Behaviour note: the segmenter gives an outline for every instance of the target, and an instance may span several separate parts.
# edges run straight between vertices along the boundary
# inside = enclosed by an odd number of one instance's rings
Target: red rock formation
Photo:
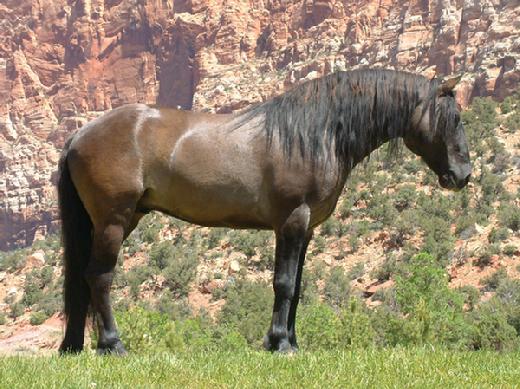
[[[51,181],[60,147],[70,133],[104,111],[126,103],[141,102],[224,112],[237,109],[280,92],[304,79],[316,77],[335,70],[364,66],[382,66],[434,74],[465,73],[458,98],[465,105],[473,96],[490,95],[502,98],[517,90],[520,82],[520,7],[517,2],[501,2],[490,0],[451,3],[444,0],[411,1],[393,0],[351,2],[324,0],[257,0],[241,1],[219,0],[4,0],[0,6],[0,197],[0,249],[29,244],[37,230],[54,228],[55,202]]]

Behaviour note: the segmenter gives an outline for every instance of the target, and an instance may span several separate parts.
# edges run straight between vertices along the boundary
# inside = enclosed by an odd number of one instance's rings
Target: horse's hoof
[[[123,344],[119,339],[118,341],[111,345],[98,345],[98,347],[96,351],[97,355],[105,355],[126,356],[128,353]]]
[[[291,355],[296,353],[298,349],[291,344],[288,340],[282,339],[279,343],[277,348],[274,352]]]
[[[59,348],[58,351],[59,355],[62,356],[72,355],[76,355],[82,352],[83,350],[83,345],[65,344],[62,343]]]
[[[293,345],[286,339],[281,339],[275,342],[269,335],[265,335],[263,342],[263,347],[268,351],[284,354],[293,354],[298,351],[298,347]]]

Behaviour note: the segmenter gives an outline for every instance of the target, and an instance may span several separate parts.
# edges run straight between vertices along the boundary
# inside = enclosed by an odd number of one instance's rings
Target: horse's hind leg
[[[112,215],[104,222],[94,226],[92,255],[86,271],[86,277],[91,293],[91,302],[96,315],[98,330],[98,341],[97,350],[99,354],[112,353],[122,355],[126,354],[126,350],[120,340],[111,308],[110,291],[114,274],[114,270],[123,240],[137,224],[138,218],[129,215],[131,207],[124,212]]]
[[[307,205],[302,205],[294,210],[280,228],[276,229],[276,241],[275,266],[273,286],[275,295],[272,320],[270,328],[264,340],[264,346],[267,350],[283,352],[295,351],[291,343],[289,328],[291,313],[291,307],[295,294],[297,290],[296,283],[298,276],[298,269],[300,254],[305,245],[306,239],[309,234],[308,229],[310,215],[310,211]]]

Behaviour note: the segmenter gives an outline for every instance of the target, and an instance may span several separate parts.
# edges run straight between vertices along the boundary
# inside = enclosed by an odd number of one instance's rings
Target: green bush
[[[490,265],[492,261],[492,257],[500,252],[500,250],[499,246],[495,244],[491,244],[491,245],[485,247],[479,254],[475,262],[476,265],[480,267],[484,267]]]
[[[233,230],[228,234],[230,243],[237,249],[243,253],[249,258],[250,258],[256,254],[256,248],[272,245],[272,240],[273,234],[268,231],[251,231],[237,230]]]
[[[372,322],[370,313],[364,304],[364,302],[356,298],[351,298],[347,308],[341,310],[339,314],[340,327],[339,336],[339,344],[344,347],[365,348],[374,345],[376,336],[375,332],[372,326]]]
[[[501,207],[499,211],[499,220],[501,224],[505,227],[512,229],[514,231],[520,230],[520,207],[513,205],[506,205]]]
[[[25,311],[24,306],[23,304],[19,303],[12,303],[10,307],[10,317],[14,319],[24,314]]]
[[[271,288],[262,283],[256,283],[245,280],[237,280],[234,286],[228,287],[226,303],[222,309],[218,316],[218,322],[222,325],[235,330],[245,338],[249,344],[259,344],[266,332],[271,318],[271,311],[273,296]]]
[[[186,299],[179,299],[169,290],[164,290],[161,296],[157,302],[155,308],[159,313],[167,314],[169,318],[175,321],[180,321],[185,320],[192,317],[193,313],[191,308]]]
[[[48,317],[52,315],[57,312],[61,311],[62,307],[62,297],[61,288],[55,288],[55,289],[47,291],[41,298],[38,303],[34,305],[34,308],[38,310],[43,312]],[[58,282],[57,285],[62,285],[62,282]]]
[[[518,250],[518,249],[516,246],[512,245],[507,245],[503,247],[502,251],[505,255],[509,256],[513,256]]]
[[[394,207],[400,212],[404,210],[413,206],[415,202],[417,196],[416,187],[413,185],[403,185],[397,191],[393,200]]]
[[[505,267],[501,267],[489,276],[484,278],[481,282],[485,286],[485,290],[490,291],[492,291],[496,290],[503,281],[508,278],[507,271]]]
[[[458,287],[458,292],[463,296],[464,300],[464,304],[467,304],[469,312],[470,311],[471,311],[475,308],[478,303],[480,299],[480,293],[479,289],[473,286],[467,285],[466,285],[459,288]]]
[[[494,243],[506,240],[509,236],[509,232],[507,228],[502,227],[497,229],[493,228],[488,235],[488,240],[490,243]]]
[[[2,325],[6,324],[7,319],[5,313],[1,312],[0,313],[0,325]]]
[[[375,278],[379,281],[384,281],[389,280],[394,273],[395,273],[398,268],[395,255],[389,255],[385,256],[385,259],[382,264],[371,272],[371,277]]]
[[[173,321],[169,320],[167,316],[159,313],[149,311],[139,307],[135,307],[126,312],[117,312],[116,317],[118,325],[120,337],[128,351],[135,352],[144,352],[154,350],[161,351],[165,351],[169,349],[168,345],[175,330],[175,326]]]
[[[300,302],[303,304],[308,305],[316,303],[319,299],[319,294],[317,286],[317,282],[319,279],[317,272],[312,270],[307,267],[304,267],[303,272],[301,283],[300,294]]]
[[[149,264],[157,269],[162,270],[166,268],[170,263],[178,252],[178,251],[171,241],[163,241],[158,243],[154,243],[150,251],[149,258]]]
[[[14,272],[22,268],[25,264],[28,251],[27,249],[19,249],[9,252],[0,252],[0,271]]]
[[[141,266],[136,266],[130,269],[126,274],[126,281],[130,288],[130,295],[134,297],[138,296],[140,289],[140,285],[151,276],[154,272],[150,266],[146,265],[139,265]]]
[[[32,312],[30,316],[30,324],[33,325],[39,325],[43,323],[47,318],[47,315],[44,313],[46,312],[38,311],[36,312]]]
[[[505,314],[495,302],[489,302],[483,304],[477,309],[470,313],[468,320],[471,325],[469,336],[469,348],[477,350],[483,350],[506,351],[514,349],[518,346],[518,339],[516,330],[508,322]]]
[[[152,214],[147,215],[142,219],[138,228],[138,232],[141,238],[145,242],[149,243],[153,243],[158,239],[158,234],[162,227],[159,223],[157,214],[152,213]]]
[[[185,296],[189,293],[190,284],[195,278],[198,264],[199,262],[197,256],[184,251],[184,254],[180,253],[171,259],[170,263],[166,269],[163,272],[168,288],[178,296]]]
[[[350,294],[350,279],[345,273],[343,268],[339,266],[332,268],[328,277],[325,282],[324,289],[324,298],[326,302],[332,306],[337,307],[341,307],[346,306],[349,300]]]
[[[347,277],[350,281],[351,280],[357,279],[363,276],[365,272],[365,265],[363,262],[359,262],[353,266],[351,270],[347,273]]]
[[[22,300],[25,306],[29,307],[34,304],[38,302],[43,295],[43,291],[41,290],[39,285],[33,276],[29,273],[26,279],[24,289],[24,294]]]
[[[319,303],[307,306],[303,306],[298,311],[297,316],[297,320],[299,331],[299,342],[303,349],[310,351],[325,349],[329,350],[338,346],[340,322],[339,318],[331,307],[322,303]]]

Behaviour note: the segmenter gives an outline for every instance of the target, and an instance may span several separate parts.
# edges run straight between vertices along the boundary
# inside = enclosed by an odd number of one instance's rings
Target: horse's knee
[[[284,275],[285,276],[275,276],[273,284],[273,288],[275,292],[276,296],[285,299],[292,299],[294,295],[295,287],[294,282],[291,282],[288,276]]]

